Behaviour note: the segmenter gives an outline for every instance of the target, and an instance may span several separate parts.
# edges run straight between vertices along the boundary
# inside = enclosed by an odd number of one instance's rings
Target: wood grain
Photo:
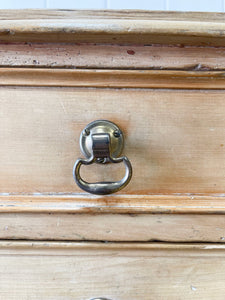
[[[96,10],[83,10],[61,9],[48,9],[50,10],[42,9],[12,9],[8,10],[6,9],[0,11],[0,19],[3,20],[44,20],[48,19],[52,20],[91,19],[114,19],[118,20],[123,19],[127,20],[131,19],[146,20],[155,20],[178,21],[197,21],[217,23],[218,22],[225,23],[224,18],[224,13],[208,12],[186,12],[164,11],[135,10]]]
[[[225,143],[224,134],[225,125],[224,118],[225,110],[224,91],[201,90],[105,89],[22,87],[0,87],[0,98],[1,104],[0,117],[0,166],[0,193],[51,193],[77,193],[81,192],[74,182],[72,175],[72,170],[75,160],[81,156],[79,148],[79,136],[84,127],[90,122],[97,119],[107,119],[118,124],[125,133],[125,144],[124,153],[132,162],[134,173],[131,183],[121,193],[134,195],[187,193],[224,195],[225,181],[225,171],[224,164],[225,156],[224,147]],[[82,169],[81,175],[89,182],[121,179],[124,173],[123,165],[109,165],[105,166],[93,165]]]
[[[208,47],[182,46],[153,45],[149,46],[135,45],[130,46],[124,45],[109,45],[89,44],[41,43],[12,43],[8,44],[0,43],[0,66],[18,66],[38,68],[38,67],[61,68],[72,68],[129,69],[157,69],[162,70],[167,69],[174,70],[176,69],[194,71],[225,70],[225,48]]]
[[[167,299],[223,299],[224,295],[225,265],[225,245],[197,244],[184,245],[180,244],[157,244],[124,243],[116,244],[88,243],[10,242],[0,242],[0,272],[4,274],[0,283],[0,298],[12,300],[19,299],[66,299],[70,300],[91,299],[95,297],[105,297],[109,299]]]
[[[179,13],[110,11],[73,11],[55,10],[49,11],[0,11],[0,119],[0,299],[59,300],[78,300],[99,297],[124,300],[131,299],[224,299],[225,263],[225,203],[224,132],[225,128],[224,77],[224,48],[215,48],[225,45],[225,23],[224,14]],[[107,119],[119,124],[125,135],[124,153],[132,162],[134,173],[131,184],[119,194],[107,196],[88,195],[79,190],[72,179],[72,167],[79,154],[79,135],[84,126],[96,119]],[[82,169],[82,176],[88,181],[118,180],[124,175],[122,166],[109,165],[102,168],[97,165]],[[25,68],[4,68],[3,66],[21,67]]]
[[[195,89],[225,89],[225,73],[222,71],[190,71],[146,70],[100,70],[96,69],[92,70],[82,70],[48,69],[40,68],[36,69],[28,68],[0,68],[0,78],[1,86],[24,86],[69,87],[86,87],[109,88],[144,88]]]
[[[51,194],[53,195],[44,195],[36,193],[32,195],[19,195],[13,194],[9,195],[5,195],[1,194],[0,199],[0,212],[3,213],[88,213],[86,214],[100,213],[145,214],[151,213],[164,214],[225,214],[225,206],[224,195],[218,196],[211,196],[185,195],[181,196],[175,195],[133,195],[129,194],[102,196],[96,196],[83,193],[70,195],[69,194],[63,195]]]
[[[30,10],[28,15],[26,10],[22,11],[5,11],[1,13],[0,30],[0,40],[8,42],[78,42],[125,44],[143,44],[148,45],[157,43],[162,44],[182,44],[208,46],[225,46],[225,26],[223,14],[175,13],[134,12],[128,15],[128,11],[117,11],[113,12],[109,11],[96,11],[94,14],[90,11],[85,12],[79,11],[52,11]]]
[[[195,243],[143,243],[139,242],[133,243],[118,243],[112,242],[106,243],[94,242],[50,241],[6,241],[2,240],[0,243],[0,254],[4,255],[11,254],[21,256],[26,255],[31,256],[35,254],[37,255],[50,256],[50,252],[54,256],[81,256],[85,257],[90,256],[113,255],[116,257],[136,257],[140,255],[144,257],[172,257],[176,256],[181,257],[186,254],[190,257],[225,257],[225,244]]]
[[[89,241],[142,242],[156,241],[167,242],[204,242],[225,243],[225,220],[224,215],[208,215],[186,214],[179,215],[169,214],[107,214],[102,213],[94,214],[78,214],[53,213],[54,209],[50,214],[34,213],[2,213],[0,219],[0,240],[41,240],[80,241]]]

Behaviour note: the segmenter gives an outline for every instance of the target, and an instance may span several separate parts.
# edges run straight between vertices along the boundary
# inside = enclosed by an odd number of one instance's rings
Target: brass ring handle
[[[83,180],[80,175],[80,168],[82,164],[87,165],[89,165],[95,162],[96,158],[92,157],[88,160],[82,159],[78,159],[75,163],[73,170],[73,175],[76,182],[79,187],[89,193],[101,195],[104,195],[114,193],[124,188],[129,182],[132,176],[132,167],[130,162],[127,157],[123,156],[124,157],[116,158],[110,158],[110,162],[116,163],[123,162],[125,165],[126,169],[126,173],[124,177],[120,181],[112,182],[103,182],[89,183]]]
[[[123,145],[123,135],[121,130],[113,123],[109,121],[103,120],[97,120],[87,125],[81,134],[80,139],[80,146],[81,150],[87,159],[78,159],[75,163],[73,169],[73,176],[75,181],[79,187],[89,193],[103,195],[114,193],[120,190],[126,186],[131,179],[132,175],[132,168],[131,164],[129,160],[126,156],[118,157],[122,151]],[[126,170],[125,175],[121,180],[113,182],[101,182],[89,183],[82,179],[80,173],[80,169],[82,165],[89,165],[95,163],[119,163],[123,162]]]

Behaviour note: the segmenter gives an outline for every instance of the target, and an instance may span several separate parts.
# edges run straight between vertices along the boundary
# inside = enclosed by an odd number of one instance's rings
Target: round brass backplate
[[[105,120],[96,120],[87,125],[82,132],[80,136],[80,148],[82,152],[86,158],[90,158],[92,155],[92,141],[91,134],[108,133],[110,136],[111,156],[115,158],[116,158],[121,154],[123,147],[124,141],[123,134],[119,127],[115,124],[112,122]]]

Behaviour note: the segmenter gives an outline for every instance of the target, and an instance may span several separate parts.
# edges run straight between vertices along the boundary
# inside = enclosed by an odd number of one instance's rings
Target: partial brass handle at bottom
[[[126,186],[129,182],[132,176],[132,168],[131,164],[129,160],[126,156],[118,157],[122,151],[123,145],[123,135],[121,130],[114,123],[104,120],[99,120],[88,124],[81,134],[80,139],[80,146],[82,151],[87,158],[88,159],[79,159],[75,162],[73,170],[73,176],[75,181],[79,187],[89,193],[100,195],[104,195],[114,193],[120,190]],[[89,165],[96,162],[99,163],[118,163],[123,162],[125,166],[126,170],[125,176],[119,181],[113,182],[101,182],[89,183],[83,180],[80,175],[80,169],[82,165]]]
[[[92,298],[89,300],[112,300],[108,298],[103,298],[101,297],[99,298]]]

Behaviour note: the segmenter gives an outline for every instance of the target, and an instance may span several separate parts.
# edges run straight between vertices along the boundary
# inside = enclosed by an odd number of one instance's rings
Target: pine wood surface
[[[30,43],[8,43],[0,42],[0,66],[11,67],[56,68],[82,68],[87,69],[91,68],[104,69],[140,69],[176,70],[199,71],[224,70],[225,66],[224,58],[225,52],[225,47],[205,47],[178,45],[136,45],[117,45],[86,43]]]
[[[82,193],[76,185],[71,174],[74,162],[81,155],[79,147],[79,135],[83,128],[90,122],[97,119],[108,119],[118,124],[125,133],[125,144],[124,153],[132,162],[134,173],[131,183],[121,192],[125,194],[140,195],[153,194],[187,194],[224,195],[224,179],[225,173],[224,162],[224,90],[205,90],[123,89],[52,88],[51,88],[23,87],[0,87],[1,113],[0,160],[1,164],[0,177],[0,192],[16,194],[45,193]],[[82,176],[90,181],[109,180],[116,180],[122,178],[124,170],[122,164],[103,166],[89,166],[82,169]]]
[[[84,241],[88,242],[92,241],[135,242],[169,242],[173,243],[177,242],[200,242],[221,243],[225,243],[225,220],[224,215],[174,214],[107,214],[101,213],[95,214],[85,213],[87,214],[43,213],[16,213],[12,212],[6,213],[2,213],[0,219],[0,239],[5,240],[62,241]]]
[[[123,300],[152,299],[224,299],[225,261],[225,214],[224,121],[225,14],[215,13],[188,13],[132,11],[105,11],[29,10],[12,11],[0,11],[0,232],[0,299],[59,300],[84,300],[100,297]],[[86,194],[75,185],[72,176],[72,168],[76,159],[81,156],[79,148],[79,134],[87,124],[96,119],[108,119],[119,125],[125,134],[125,147],[123,152],[131,161],[134,173],[131,183],[118,194],[107,196],[97,196]],[[82,168],[82,176],[90,181],[121,179],[124,171],[122,166],[111,165],[106,167],[94,166]]]
[[[193,195],[185,195],[181,196],[164,194],[165,195],[144,195],[118,194],[102,196],[91,195],[83,193],[71,194],[48,194],[35,193],[27,195],[17,194],[1,193],[0,198],[0,212],[3,213],[55,213],[88,213],[92,214],[99,213],[111,213],[126,214],[130,213],[135,214],[156,214],[211,214],[225,214],[225,208],[224,195],[216,196],[206,195],[202,196],[191,194]]]
[[[225,75],[224,71],[191,71],[169,70],[117,70],[79,69],[75,70],[71,69],[67,70],[68,69],[24,68],[0,68],[0,76],[1,86],[6,86],[61,87],[85,87],[108,88],[138,88],[185,89],[214,89],[216,90],[225,88]]]
[[[11,9],[9,10],[5,9],[0,11],[0,20],[4,21],[11,20],[44,20],[48,19],[52,20],[60,20],[85,19],[83,20],[92,19],[97,19],[102,20],[106,19],[113,20],[151,20],[174,21],[179,21],[183,22],[192,21],[208,22],[217,23],[225,23],[224,18],[224,13],[200,12],[188,12],[162,11],[128,10],[79,10],[67,9],[69,10],[61,9],[48,9],[50,10],[42,9]]]
[[[95,297],[104,297],[110,299],[132,300],[143,299],[223,299],[224,295],[225,265],[225,245],[199,244],[137,243],[79,243],[57,242],[8,242],[0,241],[0,271],[2,275],[0,283],[0,297],[7,300],[22,299],[42,299],[46,300],[59,299],[75,300],[88,299]]]
[[[207,13],[203,14],[199,13],[161,12],[134,11],[132,12],[124,11],[79,11],[57,10],[2,10],[0,18],[0,40],[4,41],[19,42],[80,42],[124,44],[142,44],[149,45],[154,43],[165,44],[182,44],[206,46],[225,46],[225,41],[224,37],[225,33],[224,13]]]

